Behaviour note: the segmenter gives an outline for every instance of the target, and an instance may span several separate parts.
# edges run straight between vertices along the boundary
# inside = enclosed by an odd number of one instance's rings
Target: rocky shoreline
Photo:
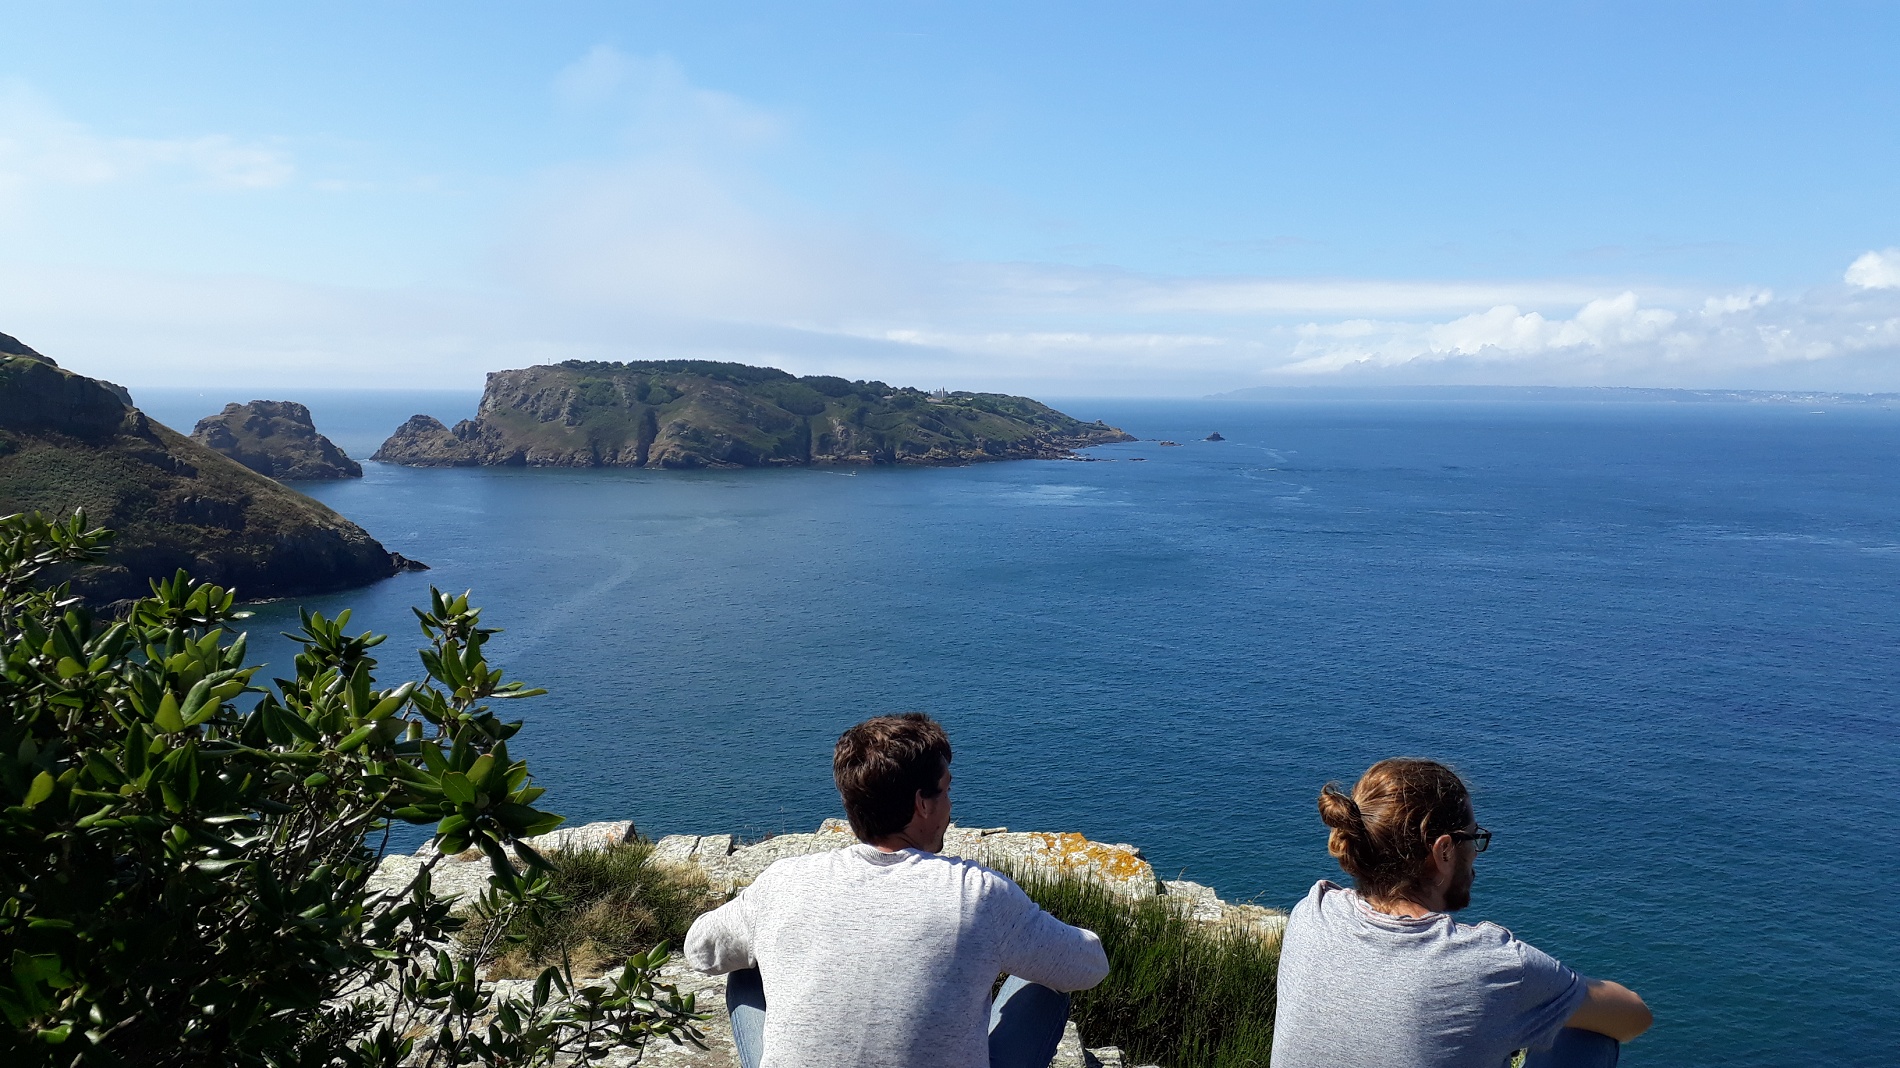
[[[1285,913],[1256,905],[1223,901],[1211,887],[1185,880],[1161,880],[1136,846],[1095,842],[1076,832],[1012,831],[1004,827],[974,828],[951,826],[942,852],[1022,874],[1042,873],[1084,876],[1130,898],[1174,898],[1195,921],[1251,932],[1264,939],[1278,939],[1284,929]],[[832,817],[809,834],[784,834],[745,844],[729,834],[664,836],[654,843],[654,859],[699,873],[722,897],[750,883],[775,861],[846,847],[856,842],[844,820]],[[719,1007],[723,1002],[724,978],[701,975],[676,958],[664,970],[664,980],[696,995],[708,1012],[706,1050],[660,1043],[649,1047],[637,1063],[654,1068],[738,1068],[730,1033]],[[631,821],[606,821],[560,829],[527,841],[543,853],[593,849],[638,840]],[[475,851],[439,861],[432,874],[432,886],[440,896],[470,899],[487,889],[490,867],[485,855]],[[1129,1068],[1116,1047],[1089,1047],[1071,1022],[1051,1068]],[[371,890],[400,888],[437,853],[427,844],[413,854],[386,856],[370,884]],[[532,984],[529,980],[500,980],[496,989],[519,993]]]

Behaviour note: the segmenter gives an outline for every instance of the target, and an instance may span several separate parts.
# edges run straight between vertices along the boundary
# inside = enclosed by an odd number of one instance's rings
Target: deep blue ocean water
[[[472,590],[495,626],[494,659],[552,695],[512,706],[530,722],[517,748],[571,820],[633,818],[646,833],[807,830],[838,810],[827,761],[839,730],[873,713],[921,708],[944,720],[957,747],[956,817],[961,824],[1071,830],[1141,845],[1159,871],[1213,884],[1226,896],[1289,907],[1317,877],[1337,877],[1313,803],[1319,787],[1391,754],[1430,755],[1456,764],[1474,785],[1479,820],[1494,831],[1467,918],[1494,920],[1585,972],[1629,983],[1657,1010],[1657,1028],[1625,1051],[1627,1065],[1893,1064],[1900,941],[1881,901],[1900,884],[1900,411],[1770,405],[1340,401],[1245,403],[1071,402],[1064,409],[1155,440],[1092,450],[1104,463],[1029,461],[946,469],[713,472],[406,469],[368,463],[363,481],[300,486],[433,570],[304,603],[386,633],[385,677],[417,672],[413,616],[429,585]],[[321,427],[359,458],[418,409],[451,420],[473,413],[473,394],[306,394]],[[287,666],[296,604],[264,604],[250,626],[259,654]],[[180,429],[232,398],[138,390],[145,410]]]

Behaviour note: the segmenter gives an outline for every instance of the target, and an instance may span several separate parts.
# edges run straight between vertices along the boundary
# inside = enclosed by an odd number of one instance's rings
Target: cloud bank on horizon
[[[677,59],[595,45],[545,75],[539,90],[552,121],[608,130],[607,149],[537,160],[477,197],[430,264],[371,281],[294,266],[299,242],[336,220],[391,189],[427,196],[433,177],[341,175],[334,145],[320,138],[177,129],[162,136],[127,136],[74,118],[51,97],[19,79],[0,86],[0,238],[37,254],[0,258],[0,327],[81,371],[140,385],[232,383],[248,386],[476,386],[483,371],[563,359],[711,358],[923,385],[1087,395],[1195,395],[1262,385],[1557,384],[1900,390],[1900,247],[1885,247],[1893,220],[1870,220],[1865,242],[1827,275],[1780,293],[1767,285],[1580,272],[1482,278],[1169,270],[1142,263],[973,256],[809,192],[782,161],[810,155],[811,117],[697,83]],[[250,252],[219,262],[220,231],[204,234],[208,251],[184,260],[162,252],[208,219],[217,227],[259,226],[288,250],[277,264]],[[177,218],[179,230],[126,224],[127,238],[85,228],[87,212]],[[401,235],[400,208],[381,218],[348,223]]]

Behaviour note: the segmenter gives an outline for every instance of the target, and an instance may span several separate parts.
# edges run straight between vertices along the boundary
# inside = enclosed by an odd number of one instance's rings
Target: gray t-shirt
[[[1292,910],[1285,931],[1277,988],[1277,1009],[1272,1064],[1281,1068],[1500,1068],[1521,1048],[1547,1048],[1587,993],[1587,979],[1493,923],[1461,924],[1443,913],[1412,920],[1376,912],[1353,891],[1323,880]]]
[[[711,975],[757,966],[767,1002],[763,1066],[772,1068],[987,1068],[989,999],[997,976],[1008,973],[1065,992],[1093,987],[1107,975],[1107,958],[1095,934],[1062,923],[1039,908],[1014,882],[976,862],[909,849],[891,853],[863,845],[777,861],[732,901],[696,920],[686,937],[685,958],[695,968]]]

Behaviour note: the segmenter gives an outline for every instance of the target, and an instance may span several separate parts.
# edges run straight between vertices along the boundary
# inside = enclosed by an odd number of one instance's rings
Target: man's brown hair
[[[926,714],[916,712],[871,718],[844,731],[834,752],[834,776],[850,824],[858,839],[868,843],[903,830],[913,818],[915,796],[937,797],[943,773],[952,759],[951,745],[941,726]]]
[[[1421,889],[1431,845],[1439,836],[1463,829],[1472,814],[1468,788],[1452,769],[1435,761],[1413,758],[1395,758],[1377,762],[1360,778],[1349,795],[1335,783],[1326,783],[1317,801],[1322,820],[1330,829],[1328,848],[1363,896],[1384,899],[1399,894],[1415,894]]]

